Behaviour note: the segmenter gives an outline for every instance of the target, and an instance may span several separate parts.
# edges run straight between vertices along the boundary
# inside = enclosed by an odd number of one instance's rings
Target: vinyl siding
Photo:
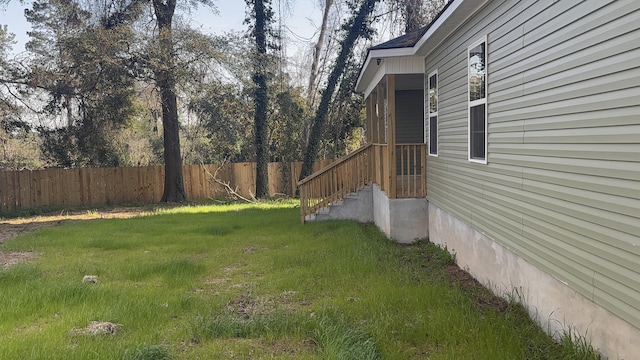
[[[427,158],[427,183],[429,201],[500,243],[593,301],[640,329],[640,61],[640,1],[563,1],[491,1],[426,56],[425,75],[437,69],[439,76],[439,157]],[[467,161],[467,46],[486,35],[488,39],[488,145],[487,166]]]

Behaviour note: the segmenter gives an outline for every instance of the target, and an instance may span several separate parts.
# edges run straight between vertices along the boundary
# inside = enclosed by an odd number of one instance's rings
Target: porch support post
[[[386,76],[387,120],[387,135],[389,170],[389,184],[388,195],[389,199],[395,199],[396,197],[397,186],[396,165],[396,135],[395,112],[395,74],[390,74]]]
[[[373,93],[367,97],[366,102],[366,140],[367,144],[373,143],[375,138],[374,137],[374,125],[376,125],[374,120],[375,110],[375,104],[373,101]]]
[[[380,143],[386,143],[385,134],[385,112],[384,101],[385,97],[383,84],[382,82],[377,85],[376,89],[377,95],[376,94],[378,114],[377,119],[378,123],[377,142]]]
[[[372,109],[372,143],[380,143],[379,134],[379,118],[377,110],[378,108],[378,99],[377,88],[371,92],[370,98]]]

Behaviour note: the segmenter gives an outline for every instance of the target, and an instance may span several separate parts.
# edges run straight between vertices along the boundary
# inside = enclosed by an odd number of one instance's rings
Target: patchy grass
[[[399,246],[387,240],[374,226],[345,222],[314,223],[301,226],[294,201],[253,205],[189,206],[151,212],[135,218],[99,219],[46,228],[11,239],[0,245],[0,252],[37,254],[21,263],[0,270],[0,358],[63,359],[201,359],[205,358],[340,359],[520,359],[599,358],[583,340],[568,335],[557,345],[529,319],[525,310],[518,304],[497,299],[454,265],[452,256],[426,241],[410,246]],[[97,283],[82,282],[84,275],[96,275]],[[99,326],[107,331],[87,331]]]

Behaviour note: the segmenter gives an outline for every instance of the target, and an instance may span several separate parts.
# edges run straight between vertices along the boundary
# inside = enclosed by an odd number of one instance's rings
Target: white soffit
[[[454,0],[435,21],[413,47],[370,50],[360,73],[356,84],[355,91],[364,94],[366,98],[372,89],[376,87],[370,83],[375,80],[380,81],[380,71],[385,69],[378,64],[378,58],[383,63],[385,58],[408,56],[426,56],[433,49],[443,41],[456,29],[490,0]]]

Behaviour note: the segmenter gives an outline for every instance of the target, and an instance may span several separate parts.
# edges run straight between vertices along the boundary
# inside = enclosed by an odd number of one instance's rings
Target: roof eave
[[[362,67],[354,90],[359,93],[365,93],[367,88],[370,88],[369,83],[377,71],[378,62],[372,60],[403,56],[425,56],[429,53],[470,17],[480,8],[484,6],[489,0],[480,1],[464,0],[454,0],[446,6],[442,13],[437,16],[435,20],[417,42],[414,46],[401,48],[379,49],[369,50],[365,62]],[[456,20],[453,22],[449,19]]]
[[[386,58],[392,57],[411,56],[413,53],[413,48],[394,48],[390,49],[379,49],[369,50],[367,57],[360,73],[356,84],[355,91],[359,93],[363,93],[367,85],[363,83],[363,79],[368,79],[376,73],[380,64],[378,60],[383,60]]]

